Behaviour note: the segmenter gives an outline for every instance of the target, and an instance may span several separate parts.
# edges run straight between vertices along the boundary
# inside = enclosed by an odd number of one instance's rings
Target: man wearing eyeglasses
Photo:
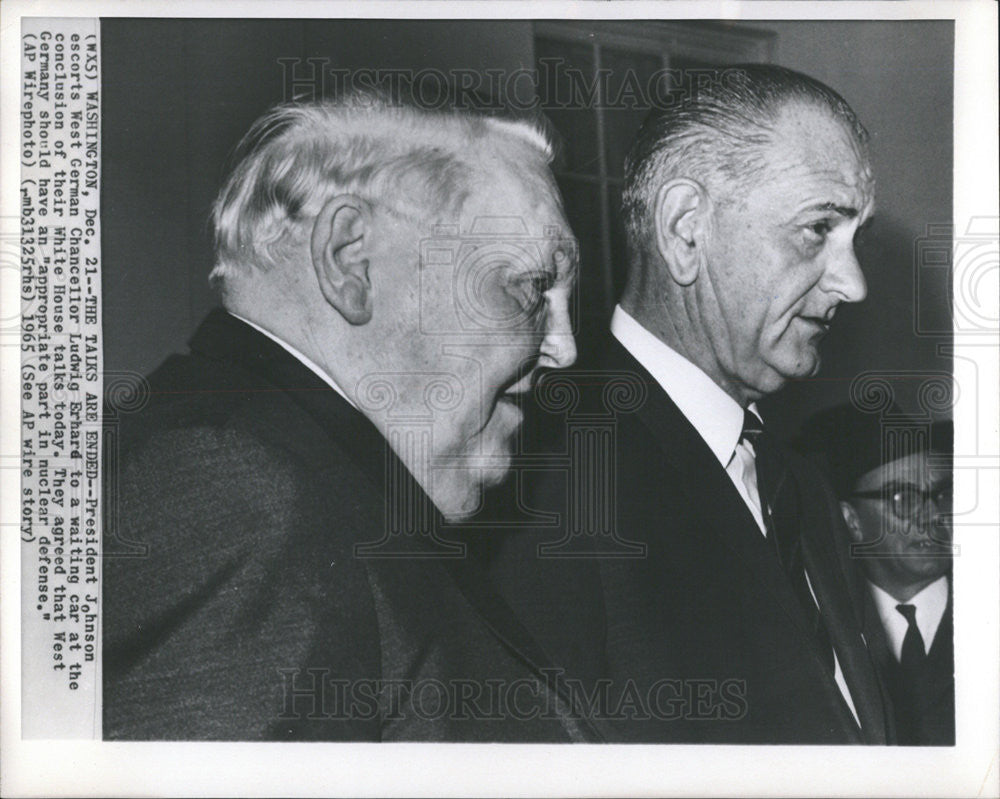
[[[898,743],[905,745],[954,745],[954,695],[951,570],[952,560],[952,528],[951,425],[944,422],[931,425],[907,419],[899,414],[869,414],[845,405],[819,413],[805,427],[803,448],[820,453],[841,499],[841,510],[849,532],[852,559],[861,566],[869,584],[867,636],[893,699]]]

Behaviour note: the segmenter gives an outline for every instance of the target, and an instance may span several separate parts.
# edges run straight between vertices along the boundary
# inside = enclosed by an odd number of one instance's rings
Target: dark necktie
[[[832,673],[834,667],[833,651],[827,629],[807,583],[802,555],[797,504],[790,473],[780,451],[764,428],[760,418],[746,409],[741,437],[753,446],[759,499],[768,540],[805,613],[806,619],[816,638],[824,662]]]
[[[908,627],[902,643],[899,669],[893,676],[889,688],[893,695],[896,714],[897,742],[903,745],[914,745],[927,742],[922,739],[926,732],[923,728],[930,687],[928,683],[929,675],[924,668],[927,658],[924,647],[924,641],[916,622],[916,607],[910,604],[897,604],[896,609],[907,621]]]
[[[900,665],[904,671],[915,672],[920,670],[926,659],[926,654],[923,639],[916,621],[916,607],[909,604],[898,604],[895,609],[907,620],[908,628],[903,640],[901,654]]]

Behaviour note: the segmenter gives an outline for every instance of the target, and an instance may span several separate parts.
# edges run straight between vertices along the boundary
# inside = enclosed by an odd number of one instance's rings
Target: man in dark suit
[[[563,691],[546,676],[549,662],[459,543],[445,536],[444,524],[475,511],[483,486],[500,481],[510,466],[511,440],[522,421],[518,399],[531,389],[537,369],[567,367],[576,357],[567,311],[575,267],[574,247],[548,165],[550,149],[542,134],[529,124],[395,107],[374,96],[353,95],[339,101],[282,106],[256,124],[214,208],[218,260],[212,274],[226,309],[214,311],[194,334],[188,355],[171,356],[124,404],[109,400],[108,416],[119,421],[116,446],[109,446],[104,583],[104,735],[114,739],[349,740],[590,740],[594,731],[570,715]]]
[[[853,562],[864,570],[868,639],[893,700],[897,744],[907,745],[955,745],[955,724],[952,565],[952,439],[950,422],[923,422],[906,417],[894,407],[882,413],[865,412],[846,404],[819,412],[806,423],[798,446],[826,469],[840,498]]]
[[[700,82],[683,102],[650,113],[626,158],[623,203],[630,259],[624,293],[611,321],[611,336],[588,367],[543,381],[540,400],[564,438],[536,496],[524,502],[529,511],[547,511],[553,525],[511,537],[492,566],[510,598],[557,662],[566,667],[566,681],[609,739],[627,741],[770,743],[885,743],[887,734],[884,696],[863,637],[863,615],[838,537],[843,524],[836,499],[815,468],[772,440],[755,402],[819,368],[818,346],[840,304],[863,300],[867,288],[853,249],[854,235],[871,213],[873,183],[866,151],[867,134],[845,101],[829,88],[806,76],[777,67],[754,65],[720,72],[716,80]]]

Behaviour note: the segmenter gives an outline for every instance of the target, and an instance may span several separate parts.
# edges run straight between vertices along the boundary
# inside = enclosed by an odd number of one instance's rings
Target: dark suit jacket
[[[394,507],[386,498],[386,474],[403,475],[402,493],[421,502],[432,524],[441,520],[374,426],[279,345],[222,311],[209,315],[191,342],[191,355],[170,357],[149,379],[149,404],[134,413],[110,405],[107,418],[119,420],[115,444],[108,444],[104,602],[104,736],[113,739],[225,739],[571,741],[595,738],[587,723],[574,720],[544,669],[550,664],[471,558],[419,557],[378,557]],[[417,533],[402,543],[422,548],[429,539]],[[373,545],[366,557],[358,557],[358,545]]]
[[[892,700],[896,733],[896,742],[901,745],[925,745],[950,746],[955,744],[955,694],[953,626],[953,594],[949,593],[948,604],[929,651],[923,672],[919,675],[915,684],[910,684],[903,676],[893,654],[873,600],[867,591],[866,626],[870,632],[868,640],[877,665],[880,669]]]
[[[804,561],[861,721],[860,729],[826,667],[788,581],[729,477],[697,432],[648,372],[613,338],[592,369],[563,374],[544,394],[541,402],[571,408],[552,423],[564,434],[554,451],[565,454],[536,481],[541,490],[525,504],[549,516],[553,525],[511,535],[491,567],[507,596],[548,651],[584,689],[585,701],[610,691],[609,707],[596,714],[607,739],[618,741],[803,743],[885,743],[886,737],[884,695],[863,638],[863,612],[850,583],[856,579],[836,541],[841,517],[833,494],[808,463],[788,452],[799,503]],[[604,552],[600,558],[578,556],[595,543]],[[608,454],[609,466],[595,475],[593,463]],[[538,544],[557,542],[538,558]],[[604,497],[597,505],[585,497]]]

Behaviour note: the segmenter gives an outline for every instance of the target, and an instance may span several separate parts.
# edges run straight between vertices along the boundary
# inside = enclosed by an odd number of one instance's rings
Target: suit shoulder
[[[115,463],[118,502],[111,515],[121,536],[151,546],[188,552],[210,551],[214,560],[252,550],[256,559],[290,545],[311,546],[319,539],[328,539],[327,546],[345,549],[354,536],[379,524],[372,509],[379,507],[377,492],[353,462],[330,441],[313,431],[312,446],[322,450],[322,462],[289,442],[270,439],[238,421],[220,426],[189,426],[159,430],[121,452]]]
[[[236,501],[243,507],[248,501],[251,507],[264,503],[272,496],[280,497],[294,494],[299,470],[294,458],[281,448],[260,439],[249,430],[223,425],[190,425],[161,429],[150,433],[139,442],[123,447],[119,454],[118,473],[124,499],[131,493],[141,494],[147,502],[155,498],[161,503],[173,497],[183,498],[189,509],[200,507],[200,497],[220,509]]]
[[[172,355],[147,377],[132,383],[133,393],[122,403],[113,391],[109,391],[106,403],[105,417],[117,421],[119,439],[128,446],[158,432],[187,427],[218,427],[223,425],[243,408],[252,402],[265,386],[233,363],[213,360],[198,354]]]
[[[117,506],[106,507],[103,575],[106,670],[115,687],[116,717],[129,718],[128,704],[141,705],[154,728],[156,715],[209,689],[197,682],[199,674],[209,674],[215,682],[237,673],[243,681],[243,693],[220,688],[205,698],[205,706],[180,725],[194,737],[215,737],[211,709],[219,710],[219,719],[229,718],[217,701],[275,704],[277,667],[307,664],[313,650],[329,653],[320,665],[375,661],[377,628],[365,565],[351,556],[354,539],[381,531],[367,515],[369,503],[346,463],[342,482],[320,475],[288,451],[260,440],[246,431],[227,427],[188,427],[156,433],[121,461]],[[258,715],[241,722],[239,737],[258,737],[255,719],[267,717],[262,706]],[[184,684],[184,691],[150,688],[164,681]],[[231,733],[234,722],[222,724]]]

